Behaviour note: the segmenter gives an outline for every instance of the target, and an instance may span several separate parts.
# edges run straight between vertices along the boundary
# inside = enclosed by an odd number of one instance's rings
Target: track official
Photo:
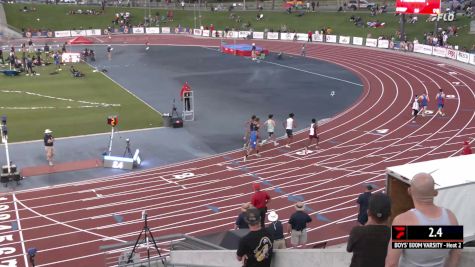
[[[261,227],[265,228],[265,217],[267,210],[267,206],[270,202],[271,198],[267,192],[263,191],[261,191],[260,183],[256,183],[252,185],[255,193],[253,194],[251,199],[251,203],[255,208],[259,210],[260,214],[261,223]]]
[[[190,92],[192,91],[190,86],[189,85],[186,81],[182,87],[180,94],[181,101],[185,100],[184,101],[185,112],[186,111],[190,111],[191,109],[190,96]]]

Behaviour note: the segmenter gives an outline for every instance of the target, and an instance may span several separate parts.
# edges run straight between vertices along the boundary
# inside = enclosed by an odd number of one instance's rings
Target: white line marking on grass
[[[302,69],[289,66],[273,62],[267,61],[262,61],[262,62],[275,65],[286,68],[292,69],[298,71],[299,71],[310,74],[327,78],[355,85],[360,86],[362,87],[363,85],[359,83],[357,83],[343,79],[338,78],[331,76],[326,75],[319,73],[309,71]]]
[[[21,245],[23,254],[24,262],[25,266],[29,266],[28,264],[27,255],[26,257],[27,253],[25,247],[24,241],[22,228],[21,226],[21,222],[18,209],[17,202],[18,201],[16,197],[15,193],[12,194],[14,206],[15,210],[17,223],[18,227],[18,231],[20,238]]]

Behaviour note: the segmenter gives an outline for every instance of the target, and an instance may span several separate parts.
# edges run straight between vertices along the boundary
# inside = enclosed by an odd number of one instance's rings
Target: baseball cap
[[[278,215],[275,211],[271,211],[268,215],[268,220],[271,222],[277,221],[278,219]]]
[[[259,210],[255,208],[250,208],[246,211],[245,220],[246,222],[251,225],[255,225],[259,223],[261,219]]]
[[[374,216],[380,220],[385,220],[390,216],[391,212],[391,201],[388,195],[387,195],[383,193],[375,193],[371,195],[369,202],[369,209],[368,207],[369,213],[373,216]]]
[[[261,188],[259,183],[254,183],[253,185],[253,189],[256,190],[260,190]]]

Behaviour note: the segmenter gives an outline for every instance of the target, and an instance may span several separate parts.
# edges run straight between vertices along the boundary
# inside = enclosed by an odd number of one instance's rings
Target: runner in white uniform
[[[273,119],[273,114],[269,114],[268,119],[264,124],[267,128],[268,138],[265,140],[263,140],[263,144],[267,142],[272,142],[273,140],[274,146],[277,146],[279,144],[276,142],[275,131],[275,127],[276,123]]]
[[[416,121],[417,116],[419,112],[419,100],[417,95],[415,95],[415,97],[412,107],[413,113],[413,117],[414,117],[412,122],[415,123]]]
[[[315,118],[313,118],[309,130],[309,138],[307,142],[307,144],[305,148],[305,155],[307,155],[308,148],[309,148],[312,143],[312,142],[315,138],[316,142],[316,149],[318,148],[319,138],[317,131],[318,131],[318,126]]]
[[[294,118],[294,114],[290,112],[289,116],[283,124],[284,128],[285,126],[287,137],[287,143],[285,147],[290,148],[290,143],[292,142],[293,138],[293,130],[296,126],[296,124]]]

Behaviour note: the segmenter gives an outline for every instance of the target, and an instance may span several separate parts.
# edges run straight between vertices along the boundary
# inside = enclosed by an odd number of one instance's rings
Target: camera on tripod
[[[115,116],[109,116],[107,119],[107,124],[113,126],[111,127],[116,127],[114,126],[118,125],[118,116],[114,115]]]

